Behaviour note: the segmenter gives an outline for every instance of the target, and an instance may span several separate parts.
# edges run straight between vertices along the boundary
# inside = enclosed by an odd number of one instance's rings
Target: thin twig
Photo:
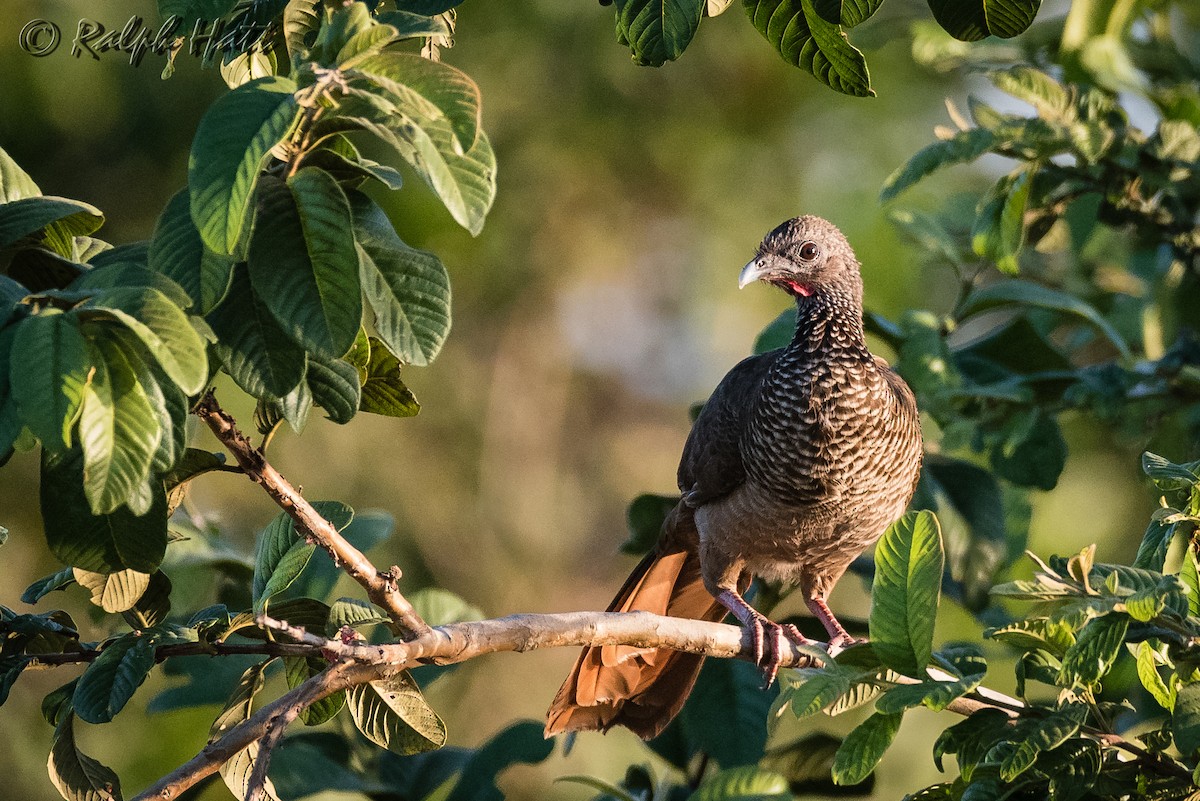
[[[249,643],[198,642],[194,643],[182,643],[160,646],[155,649],[155,661],[160,663],[169,658],[200,655],[219,656],[239,655],[296,656],[320,656],[320,649],[311,645],[273,642]],[[31,655],[29,666],[56,666],[92,662],[102,653],[102,649],[85,649],[77,651]]]
[[[395,565],[384,572],[379,571],[364,554],[352,545],[281,475],[237,428],[235,420],[219,406],[212,391],[208,391],[192,410],[211,430],[236,460],[248,478],[259,484],[283,511],[292,519],[298,534],[323,548],[340,568],[365,588],[371,601],[388,612],[396,633],[409,639],[427,635],[431,630],[396,586],[401,571]]]

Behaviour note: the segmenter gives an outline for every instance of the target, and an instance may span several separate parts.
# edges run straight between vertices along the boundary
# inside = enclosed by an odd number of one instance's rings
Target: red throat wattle
[[[785,284],[785,288],[792,293],[799,296],[808,297],[812,295],[814,290],[811,286],[793,281],[789,279],[785,279],[783,283]]]

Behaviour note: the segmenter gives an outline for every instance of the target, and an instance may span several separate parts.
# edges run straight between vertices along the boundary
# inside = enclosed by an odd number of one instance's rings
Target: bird
[[[677,476],[682,498],[666,517],[656,546],[633,571],[607,610],[619,612],[640,611],[718,623],[731,613],[748,634],[766,685],[773,683],[788,642],[811,644],[793,625],[775,623],[750,605],[744,597],[754,576],[798,585],[808,608],[829,633],[829,645],[843,647],[855,642],[829,608],[826,597],[850,564],[903,514],[916,488],[923,452],[919,414],[913,391],[885,360],[870,353],[864,337],[861,265],[839,228],[821,217],[806,215],[787,220],[768,232],[739,276],[739,289],[762,280],[794,297],[797,328],[788,346],[743,359],[727,373],[703,406],[684,445]],[[585,647],[548,710],[545,734],[626,727],[644,739],[656,737],[681,709],[696,680],[704,657],[663,648],[612,645]]]

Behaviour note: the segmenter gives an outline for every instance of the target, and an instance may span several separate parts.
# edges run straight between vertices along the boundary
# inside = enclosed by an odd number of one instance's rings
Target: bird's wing
[[[706,402],[692,428],[684,448],[678,472],[678,483],[688,505],[696,507],[722,497],[744,483],[746,475],[739,443],[752,402],[768,370],[783,351],[779,349],[746,358],[729,371]]]

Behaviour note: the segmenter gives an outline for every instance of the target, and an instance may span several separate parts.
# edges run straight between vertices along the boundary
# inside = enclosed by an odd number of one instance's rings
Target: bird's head
[[[861,294],[861,276],[858,262],[845,236],[831,223],[817,216],[801,216],[782,223],[764,237],[754,258],[742,270],[739,279],[739,288],[761,279],[800,299],[834,290],[847,290]]]

